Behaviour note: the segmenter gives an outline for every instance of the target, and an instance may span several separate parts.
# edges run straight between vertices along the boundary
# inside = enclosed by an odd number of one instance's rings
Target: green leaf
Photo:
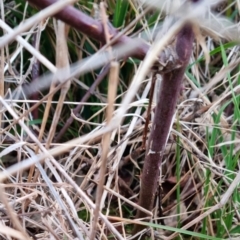
[[[236,234],[234,233],[239,234],[240,232],[240,226],[237,226],[233,228],[230,232],[230,234]]]
[[[41,124],[43,120],[44,119],[33,119],[35,120],[30,120],[29,123],[30,127],[32,125]],[[48,120],[47,123],[51,123],[53,121]]]
[[[192,236],[192,237],[196,237],[204,239],[213,240],[223,240],[222,238],[218,238],[214,237],[199,233],[186,230],[182,229],[175,228],[173,227],[165,226],[157,224],[150,223],[146,222],[141,222],[141,225],[144,225],[149,227],[153,227],[161,229],[170,231],[179,233]],[[140,222],[139,223],[140,225]]]
[[[118,27],[122,27],[124,25],[125,19],[127,12],[129,4],[127,0],[117,0],[116,4],[116,8],[113,19],[113,25],[118,28]]]

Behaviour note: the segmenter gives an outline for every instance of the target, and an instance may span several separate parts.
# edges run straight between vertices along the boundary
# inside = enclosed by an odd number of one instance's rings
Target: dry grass
[[[134,219],[135,211],[142,208],[137,205],[144,151],[141,149],[147,112],[151,82],[154,74],[149,70],[159,52],[163,50],[186,19],[180,20],[158,41],[154,42],[145,60],[140,64],[130,58],[133,67],[130,74],[125,70],[126,62],[121,61],[119,66],[114,60],[117,53],[122,56],[137,46],[120,46],[101,50],[97,44],[86,36],[81,36],[73,29],[69,34],[64,23],[47,19],[57,8],[45,10],[45,14],[28,16],[28,21],[22,20],[22,24],[15,28],[7,26],[14,11],[18,11],[18,6],[12,7],[11,2],[2,1],[0,26],[4,31],[4,36],[1,41],[0,90],[1,152],[0,193],[0,239],[100,239],[130,239],[132,224],[140,221]],[[240,231],[239,161],[240,151],[240,136],[239,129],[240,113],[239,46],[235,43],[222,45],[216,33],[222,34],[224,43],[236,36],[233,30],[214,32],[204,31],[196,24],[196,38],[193,56],[184,80],[183,87],[167,144],[161,171],[161,194],[157,194],[155,207],[153,212],[144,211],[148,213],[151,224],[166,224],[165,228],[160,225],[156,228],[147,229],[150,239],[173,239],[179,233],[183,233],[180,238],[191,237],[200,240],[200,235],[194,237],[194,232],[218,239],[233,239]],[[90,90],[91,84],[81,76],[89,72],[94,82],[104,71],[104,67],[110,68],[107,86],[103,84],[91,91],[91,98],[79,104],[80,94]],[[141,19],[143,30],[150,36],[162,18],[161,13],[154,27],[150,29],[147,22],[147,15],[141,14],[143,10],[139,4],[131,2],[130,6]],[[230,1],[220,11],[223,17],[232,17],[234,22],[239,22],[239,1]],[[41,52],[44,37],[49,36],[49,51],[55,56],[55,60],[50,60]],[[55,140],[63,125],[72,116],[74,122],[57,143]],[[37,58],[42,65],[42,73],[51,72],[35,79],[32,71]],[[34,36],[37,40],[35,46],[27,42]],[[76,114],[71,110],[80,104],[82,108]],[[40,91],[37,101],[32,94],[36,89]],[[74,1],[56,3],[61,7]],[[158,75],[156,85],[157,89],[162,77]],[[136,34],[131,28],[127,31],[130,36]],[[105,14],[103,10],[100,14],[103,21]],[[149,130],[154,109],[150,115]],[[92,71],[102,67],[102,72]],[[192,232],[180,232],[185,228]],[[73,55],[70,46],[77,52]],[[153,110],[156,103],[153,98]],[[170,227],[174,227],[174,235]],[[38,115],[37,120],[33,111]]]

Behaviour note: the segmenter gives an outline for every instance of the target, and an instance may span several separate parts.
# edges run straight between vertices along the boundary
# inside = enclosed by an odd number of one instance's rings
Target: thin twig
[[[88,90],[81,100],[79,102],[78,106],[75,107],[72,111],[74,115],[77,115],[81,110],[83,106],[82,102],[87,102],[87,101],[89,98],[94,92],[97,87],[102,81],[107,74],[109,70],[109,65],[108,65],[106,66],[105,66],[92,85]],[[74,119],[73,116],[70,116],[64,125],[59,132],[54,140],[54,142],[59,142],[64,133],[66,132],[69,127],[72,123]]]
[[[102,153],[100,161],[101,161],[101,164],[99,176],[99,181],[97,190],[96,205],[94,212],[94,217],[92,226],[92,230],[90,238],[90,240],[94,240],[95,239],[96,229],[99,213],[100,212],[102,208],[101,204],[102,196],[104,188],[103,188],[105,181],[105,175],[107,167],[107,158],[109,150],[111,134],[111,132],[109,132],[103,135],[102,144]],[[119,63],[115,61],[114,61],[110,63],[109,83],[108,86],[108,105],[106,113],[106,124],[110,123],[113,115],[114,109],[114,105],[115,101],[118,82],[119,74]],[[109,43],[110,39],[110,34],[109,36],[108,30],[107,23],[108,25],[108,20],[105,9],[105,8],[103,1],[100,5],[101,15],[105,32],[106,42]],[[112,54],[112,50],[110,46],[109,51],[110,55]]]

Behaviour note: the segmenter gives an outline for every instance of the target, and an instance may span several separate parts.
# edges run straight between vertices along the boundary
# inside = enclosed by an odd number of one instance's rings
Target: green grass
[[[182,229],[186,224],[182,216],[187,216],[187,223],[191,222],[191,216],[195,219],[220,201],[239,171],[240,107],[240,93],[236,89],[240,84],[240,66],[231,68],[231,64],[239,60],[239,40],[215,39],[206,32],[202,31],[203,36],[210,58],[209,66],[206,65],[206,60],[198,41],[195,42],[193,55],[187,69],[173,125],[180,135],[169,134],[162,166],[161,182],[163,190],[162,195],[165,226],[159,224],[159,204],[154,206],[152,223],[143,220],[138,222],[151,229],[162,233],[166,236],[177,232],[175,239],[227,239],[239,235],[240,227],[236,217],[240,214],[239,206],[240,200],[239,187],[238,185],[225,205],[187,230]],[[80,231],[90,230],[93,219],[93,210],[91,204],[78,193],[63,175],[65,171],[76,183],[79,175],[85,180],[78,185],[93,205],[96,201],[95,188],[98,181],[102,152],[104,144],[103,135],[97,137],[93,134],[103,129],[103,125],[106,121],[106,107],[108,103],[107,97],[110,80],[108,74],[86,101],[77,116],[82,122],[75,119],[57,143],[50,142],[49,152],[57,148],[59,152],[54,155],[56,162],[62,167],[62,172],[54,166],[50,169],[46,164],[47,155],[42,164],[58,195],[58,199],[51,195],[51,190],[33,165],[33,176],[29,181],[30,169],[21,169],[3,182],[8,202],[13,203],[11,212],[19,214],[24,209],[22,198],[31,199],[31,203],[22,214],[46,209],[47,214],[37,221],[41,228],[33,222],[33,229],[36,233],[37,239],[46,233],[46,239],[50,239],[50,231],[46,231],[45,224],[48,220],[53,232],[57,229],[58,238],[74,239],[75,235],[73,228],[66,219],[66,215],[61,208],[58,201],[62,200],[74,220],[76,210],[78,218],[74,223]],[[104,205],[102,212],[109,221],[112,227],[115,227],[124,239],[130,237],[134,221],[141,183],[142,168],[145,154],[133,154],[141,145],[149,97],[147,86],[153,75],[151,69],[138,91],[130,87],[134,77],[141,67],[141,60],[134,58],[120,60],[119,82],[115,99],[116,111],[111,115],[116,116],[119,105],[129,92],[136,91],[133,101],[134,105],[127,110],[127,116],[123,115],[121,123],[111,133],[105,185],[116,193],[116,197],[106,190],[104,194]],[[11,113],[2,107],[1,147],[8,153],[4,157],[14,158],[15,162],[19,162],[41,153],[36,142],[32,141],[20,125],[14,121]],[[71,85],[66,96],[57,126],[55,137],[67,122],[73,110],[101,73],[101,67],[71,80]],[[9,70],[0,76],[5,79],[4,96],[10,89],[11,93],[27,84],[31,84],[32,80],[30,60],[32,56],[25,48],[14,59]],[[108,1],[106,11],[110,23],[121,32],[145,10],[136,1],[124,0]],[[71,28],[67,38],[68,52],[67,57],[70,64],[93,55],[103,48],[102,44]],[[36,30],[23,32],[23,38],[30,34],[30,44],[34,33],[38,32],[40,36],[40,47],[39,52],[55,65],[56,61],[56,44],[55,21],[51,18],[41,24],[36,22]],[[25,0],[15,0],[15,7],[7,7],[8,1],[4,1],[5,22],[13,29],[29,18],[33,16],[39,11],[34,7],[26,4]],[[128,36],[139,37],[141,32],[148,34],[160,24],[164,22],[165,16],[159,9],[151,9],[126,32]],[[38,108],[39,118],[34,120],[28,113],[22,120],[38,139],[46,105],[46,101]],[[101,21],[100,11],[94,12],[95,1],[78,0],[75,4],[77,8]],[[23,102],[7,102],[19,118],[31,107],[27,95]],[[98,222],[97,234],[104,239],[116,239],[110,228],[101,218]],[[52,103],[43,137],[40,142],[45,147],[56,110],[56,104]],[[4,64],[8,63],[19,47],[19,43],[11,41],[4,50]],[[222,15],[237,23],[240,16],[236,1],[234,6],[225,10]],[[199,110],[195,108],[198,100],[203,100],[200,109],[214,104],[212,108],[201,112],[189,121],[184,121],[185,117]],[[228,68],[227,73],[212,86],[203,91],[222,70]],[[26,217],[18,216],[28,231],[32,229]],[[134,168],[130,182],[129,175],[119,175],[120,170],[129,171]],[[41,64],[39,75],[47,75],[48,69]],[[194,191],[194,197],[187,196],[183,201],[184,187],[187,192]],[[83,140],[85,136],[92,136],[88,141],[69,143],[73,139]],[[148,135],[152,125],[153,109],[149,117]],[[39,100],[49,92],[48,88],[39,93]],[[53,101],[59,102],[60,91],[53,96]],[[16,229],[13,220],[9,219],[8,227]],[[133,203],[127,203],[118,197],[120,195]],[[187,180],[185,185],[181,185],[183,175]],[[1,175],[7,170],[1,166]],[[37,193],[37,198],[27,195]],[[61,181],[57,181],[56,173],[60,176]],[[182,213],[182,204],[187,208]],[[65,199],[64,190],[69,197]],[[111,221],[112,216],[119,218]],[[128,163],[121,164],[128,158]],[[161,134],[161,129],[157,129],[158,133]],[[66,146],[70,147],[61,152]],[[6,81],[13,78],[13,82]],[[146,91],[146,97],[142,97]],[[141,100],[141,104],[135,103]]]

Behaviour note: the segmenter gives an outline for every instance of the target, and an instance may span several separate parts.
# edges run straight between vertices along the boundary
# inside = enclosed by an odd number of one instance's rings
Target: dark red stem
[[[155,114],[150,134],[141,180],[141,186],[139,202],[140,206],[150,211],[152,211],[154,199],[160,176],[159,171],[164,153],[165,144],[167,142],[173,116],[176,109],[177,100],[181,89],[182,81],[186,67],[189,61],[190,56],[192,52],[193,36],[192,28],[190,24],[186,24],[178,34],[176,42],[176,52],[183,66],[168,73],[163,74],[163,78],[161,83],[157,106],[155,109]],[[137,233],[145,227],[140,225],[135,225],[133,233]],[[147,217],[146,213],[139,211],[137,213],[137,218],[142,218]]]
[[[76,29],[90,37],[102,43],[105,43],[105,35],[103,27],[101,21],[96,20],[92,18],[84,13],[78,10],[72,6],[67,6],[66,8],[55,15],[55,17],[70,25],[72,27]],[[131,56],[135,57],[139,59],[143,59],[149,49],[149,45],[143,42],[137,48]],[[28,0],[28,2],[37,7],[43,9],[58,1],[56,0]],[[122,44],[128,44],[135,40],[124,35],[116,40],[115,44],[121,43]],[[119,33],[112,25],[109,29],[109,33],[112,39]],[[138,43],[139,43],[140,39],[137,39]]]

